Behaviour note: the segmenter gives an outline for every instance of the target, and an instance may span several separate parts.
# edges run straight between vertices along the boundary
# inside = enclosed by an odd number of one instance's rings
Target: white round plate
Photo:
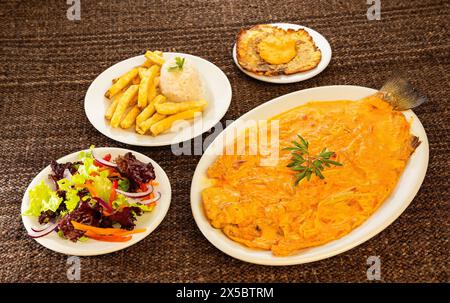
[[[325,86],[298,91],[276,98],[257,107],[242,116],[223,131],[217,137],[205,152],[198,164],[193,177],[191,188],[191,207],[196,223],[203,234],[212,244],[225,253],[233,257],[247,262],[265,265],[292,265],[316,261],[340,254],[368,240],[380,232],[393,222],[403,212],[413,199],[420,187],[424,178],[428,164],[429,152],[428,140],[423,126],[415,114],[410,110],[402,112],[408,119],[412,121],[411,130],[422,142],[412,155],[396,187],[390,197],[380,206],[378,210],[361,225],[342,238],[317,247],[309,248],[290,256],[282,257],[275,256],[269,251],[257,250],[249,248],[229,239],[222,231],[211,226],[203,211],[201,196],[201,191],[208,186],[206,170],[214,162],[217,156],[212,151],[223,139],[227,134],[232,134],[235,125],[242,122],[264,120],[310,101],[357,100],[376,92],[376,90],[364,87],[343,85],[341,86]]]
[[[117,156],[130,152],[139,160],[153,165],[156,177],[155,181],[160,184],[154,189],[161,192],[161,198],[157,203],[152,212],[145,213],[141,216],[137,217],[136,224],[136,228],[146,228],[145,232],[133,235],[131,240],[124,242],[106,242],[90,239],[85,242],[73,242],[69,240],[61,238],[55,231],[43,237],[34,239],[39,243],[45,247],[54,251],[68,255],[87,256],[106,254],[126,248],[140,241],[154,231],[164,218],[169,208],[171,200],[171,188],[169,180],[163,169],[154,161],[148,157],[138,152],[120,148],[110,148],[104,147],[102,148],[95,148],[95,152],[99,155],[111,154],[113,159]],[[23,197],[21,208],[22,213],[28,208],[29,202],[29,191],[43,180],[50,186],[52,185],[47,176],[52,172],[50,166],[47,166],[35,177],[29,185]],[[28,216],[22,216],[22,220],[27,232],[31,232],[31,228],[39,225],[37,218]],[[77,161],[79,152],[75,152],[57,160],[58,163],[70,162]]]
[[[145,62],[146,58],[142,55],[130,58],[120,62],[110,67],[100,74],[92,83],[87,91],[84,104],[86,114],[91,124],[99,131],[106,136],[114,140],[124,143],[139,146],[161,146],[174,144],[191,139],[211,129],[225,114],[230,104],[232,96],[232,92],[230,83],[227,77],[217,66],[210,62],[197,56],[181,53],[165,52],[163,57],[167,60],[178,56],[183,57],[192,62],[196,66],[203,81],[205,90],[205,98],[209,103],[202,115],[202,119],[194,122],[190,122],[189,126],[177,131],[169,131],[154,137],[150,135],[140,135],[134,131],[134,125],[129,129],[113,128],[104,117],[105,112],[111,102],[104,95],[105,93],[112,84],[112,80],[122,75],[134,67],[141,65]]]
[[[332,53],[330,45],[324,36],[314,30],[307,27],[302,26],[294,24],[284,23],[274,23],[270,25],[276,26],[283,29],[292,29],[294,30],[303,29],[307,31],[313,39],[313,40],[316,45],[320,50],[322,54],[321,60],[319,64],[314,68],[308,71],[298,73],[290,75],[267,76],[259,75],[255,73],[250,72],[241,67],[237,59],[236,44],[234,44],[233,49],[233,60],[240,70],[249,76],[258,80],[266,82],[282,84],[299,82],[306,80],[315,76],[324,70],[328,65],[331,59]]]

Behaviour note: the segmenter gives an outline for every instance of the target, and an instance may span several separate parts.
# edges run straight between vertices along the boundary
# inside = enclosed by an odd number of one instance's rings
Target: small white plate
[[[133,235],[131,240],[124,242],[103,242],[90,239],[85,242],[73,242],[69,240],[61,238],[55,231],[43,237],[34,239],[39,243],[45,247],[54,251],[68,255],[87,256],[106,254],[126,248],[140,241],[154,231],[164,218],[169,208],[171,200],[171,188],[169,180],[163,169],[154,161],[148,157],[140,153],[126,149],[105,147],[103,148],[95,148],[96,153],[102,155],[110,153],[113,159],[118,156],[130,152],[139,160],[153,165],[156,177],[155,181],[160,184],[154,189],[161,192],[161,198],[157,203],[152,212],[145,213],[141,216],[137,217],[135,228],[146,228],[145,232]],[[50,166],[47,166],[35,177],[29,185],[23,197],[21,208],[22,213],[29,207],[29,191],[43,180],[50,186],[52,185],[47,176],[52,172]],[[22,220],[27,232],[31,232],[31,228],[39,225],[37,218],[28,216],[22,216]],[[79,152],[75,152],[57,160],[58,163],[70,162],[77,161]]]
[[[428,164],[429,154],[428,140],[424,129],[417,116],[410,109],[403,112],[408,121],[412,121],[411,132],[418,137],[421,143],[412,155],[396,187],[386,201],[361,225],[343,237],[320,246],[305,249],[291,256],[281,257],[274,256],[271,251],[267,251],[252,249],[242,245],[228,238],[222,231],[211,226],[203,211],[201,195],[202,190],[209,186],[206,173],[217,157],[214,152],[223,140],[234,133],[236,125],[246,125],[245,122],[264,120],[311,101],[352,100],[357,100],[375,93],[374,89],[356,86],[338,85],[340,86],[326,86],[302,90],[281,96],[263,104],[246,113],[220,133],[207,149],[198,164],[193,177],[191,188],[191,206],[194,218],[199,228],[203,234],[212,244],[225,253],[235,258],[252,263],[266,265],[291,265],[312,262],[340,254],[370,239],[387,227],[405,210],[419,190],[425,176]]]
[[[118,77],[131,69],[144,63],[146,59],[143,55],[130,58],[120,62],[110,67],[100,74],[91,84],[86,94],[84,104],[86,114],[91,124],[99,131],[106,136],[114,140],[124,143],[139,146],[161,146],[174,144],[191,139],[211,129],[225,114],[229,107],[232,96],[232,92],[230,83],[227,77],[216,65],[202,58],[188,54],[180,53],[165,52],[163,57],[167,60],[179,56],[191,61],[197,68],[203,81],[205,90],[205,98],[209,103],[202,115],[202,119],[194,122],[190,122],[189,126],[182,129],[177,132],[173,132],[169,131],[154,137],[150,135],[140,135],[134,131],[134,125],[129,129],[113,128],[104,117],[105,112],[111,102],[104,95],[105,93],[112,84],[112,79]]]
[[[294,24],[284,23],[274,23],[270,25],[276,26],[283,29],[292,29],[294,30],[303,29],[307,31],[313,39],[313,40],[316,45],[320,50],[322,55],[321,60],[317,66],[311,70],[290,75],[267,76],[259,75],[255,73],[250,72],[241,67],[237,59],[236,44],[234,44],[233,49],[233,60],[240,70],[249,76],[258,80],[266,82],[282,84],[299,82],[306,80],[315,76],[324,70],[328,65],[331,59],[332,53],[330,45],[324,36],[314,30],[307,27],[302,26]]]

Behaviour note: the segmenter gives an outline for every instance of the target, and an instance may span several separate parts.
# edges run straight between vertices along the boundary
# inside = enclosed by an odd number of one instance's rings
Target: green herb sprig
[[[169,71],[182,70],[185,62],[185,58],[177,57],[175,57],[175,65],[168,68]]]
[[[331,167],[331,165],[338,166],[342,166],[342,163],[329,159],[336,154],[334,153],[336,152],[330,151],[326,148],[323,148],[321,152],[317,155],[310,155],[309,150],[309,142],[304,139],[303,137],[298,134],[299,141],[292,141],[293,146],[282,149],[291,151],[291,156],[292,154],[291,162],[286,166],[297,172],[295,175],[295,179],[294,186],[298,185],[301,180],[305,178],[309,181],[313,173],[321,179],[325,178],[322,173],[325,167]]]

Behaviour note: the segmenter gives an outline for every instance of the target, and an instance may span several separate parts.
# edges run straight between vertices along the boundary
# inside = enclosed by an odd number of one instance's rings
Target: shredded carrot
[[[131,231],[122,229],[114,228],[105,228],[95,227],[76,222],[77,221],[71,221],[71,222],[75,229],[84,231],[88,231],[94,233],[98,235],[113,235],[118,236],[135,234],[136,233],[140,233],[145,231],[145,229],[136,229]]]
[[[91,231],[86,231],[86,232],[84,235],[90,238],[101,241],[110,242],[124,242],[128,241],[133,237],[131,236],[126,236],[106,235],[99,235]]]
[[[115,189],[112,189],[111,192],[109,202],[109,204],[112,208],[112,204],[115,199],[116,199],[117,195]]]
[[[154,193],[153,192],[148,195],[141,198],[142,201],[154,198]]]
[[[112,209],[113,201],[117,198],[117,194],[116,190],[118,187],[118,181],[116,180],[114,180],[112,185],[112,189],[110,194],[109,203]]]
[[[133,234],[141,233],[146,231],[146,229],[137,229],[129,231],[128,231],[121,233],[120,232],[120,236],[132,235]]]
[[[115,208],[116,212],[121,211],[123,208],[128,207],[126,205],[122,204],[123,205],[119,205],[116,209]]]
[[[98,167],[102,167],[105,166],[96,160],[94,160],[93,164]]]
[[[98,197],[97,193],[94,187],[91,182],[89,182],[89,181],[85,183],[84,186],[85,187],[88,189],[92,197]]]
[[[148,204],[147,203],[147,207],[152,207],[156,205],[156,202],[152,202]]]
[[[120,174],[120,173],[113,171],[110,169],[109,171],[109,175],[107,176],[112,177],[122,177]]]

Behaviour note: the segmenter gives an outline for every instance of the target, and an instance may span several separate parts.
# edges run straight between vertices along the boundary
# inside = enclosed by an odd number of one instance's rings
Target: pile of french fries
[[[159,88],[160,74],[161,67],[165,61],[163,57],[163,53],[159,51],[146,51],[145,56],[146,60],[143,65],[133,68],[122,76],[112,80],[113,84],[107,91],[105,95],[111,102],[105,114],[105,118],[110,121],[110,125],[115,128],[119,128],[128,129],[134,125],[136,132],[143,135],[148,133],[154,136],[156,136],[170,129],[176,121],[193,119],[197,113],[201,113],[208,103],[204,100],[195,100],[188,102],[177,103],[168,101],[166,97],[162,95]]]

